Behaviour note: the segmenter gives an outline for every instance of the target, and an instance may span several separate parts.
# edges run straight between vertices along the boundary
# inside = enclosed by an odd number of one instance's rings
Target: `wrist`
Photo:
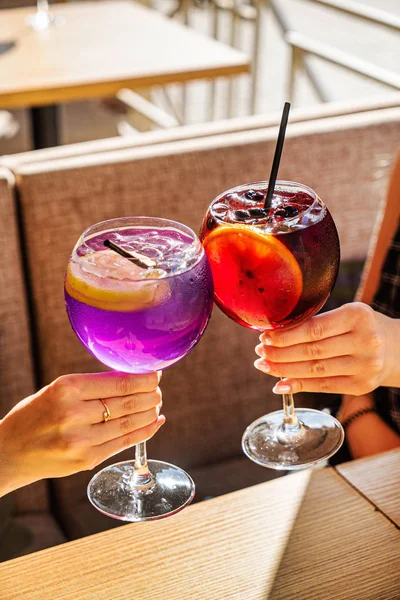
[[[24,485],[22,482],[18,482],[17,474],[18,470],[15,465],[12,459],[13,457],[13,453],[7,440],[7,437],[5,431],[7,427],[5,420],[0,420],[0,497],[5,495]]]
[[[357,396],[349,396],[347,395],[343,397],[341,405],[337,414],[337,419],[342,423],[350,418],[355,414],[362,410],[375,408],[375,403],[371,395],[367,395]]]
[[[385,368],[381,383],[382,386],[393,387],[400,387],[400,363],[398,359],[400,348],[400,319],[394,319],[378,313],[381,320],[384,333],[385,343]]]

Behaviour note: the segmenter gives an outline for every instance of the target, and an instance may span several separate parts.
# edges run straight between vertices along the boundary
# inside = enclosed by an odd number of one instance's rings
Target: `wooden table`
[[[26,599],[33,600],[175,600],[387,600],[400,598],[400,533],[388,517],[333,468],[304,471],[192,506],[174,517],[152,523],[132,524],[11,561],[0,564],[1,600]],[[386,494],[399,499],[400,486],[394,487]],[[367,477],[369,461],[363,461],[361,468]],[[387,462],[383,457],[380,468],[384,473]]]
[[[34,7],[0,11],[0,40],[4,51],[0,52],[0,108],[41,107],[33,111],[34,134],[38,137],[49,116],[53,121],[48,138],[56,124],[55,104],[86,98],[113,96],[122,88],[138,88],[197,79],[236,75],[249,71],[249,59],[245,54],[196,32],[144,6],[125,0],[103,1],[51,4],[52,13],[63,18],[65,24],[40,32],[35,31],[26,24],[27,16],[34,12]],[[39,139],[37,145],[57,145],[57,139]]]

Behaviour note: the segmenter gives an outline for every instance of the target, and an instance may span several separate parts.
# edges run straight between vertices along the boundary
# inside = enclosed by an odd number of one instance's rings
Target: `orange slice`
[[[145,279],[139,280],[143,275],[143,270],[125,258],[110,250],[96,252],[80,257],[76,260],[71,260],[68,266],[65,285],[67,293],[74,298],[84,303],[97,308],[119,312],[138,311],[159,305],[170,297],[170,288],[168,282],[162,279],[155,281],[165,272],[154,270],[148,275],[153,279]]]
[[[267,329],[286,318],[296,306],[302,293],[303,281],[300,266],[291,252],[277,237],[257,231],[254,227],[240,225],[222,225],[211,231],[204,239],[203,243],[213,274],[216,302],[226,314],[243,325],[256,329]]]

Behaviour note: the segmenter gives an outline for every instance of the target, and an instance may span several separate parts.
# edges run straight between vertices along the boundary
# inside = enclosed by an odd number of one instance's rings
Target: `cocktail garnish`
[[[162,278],[167,273],[160,269],[152,269],[145,272],[142,268],[110,249],[98,251],[82,256],[76,261],[70,261],[68,266],[65,287],[70,296],[79,301],[96,308],[118,312],[137,311],[160,305],[168,299],[171,293],[168,281]]]
[[[271,323],[276,323],[285,319],[297,305],[303,289],[303,279],[300,267],[292,253],[277,237],[265,235],[254,227],[243,224],[222,225],[210,232],[204,240],[203,244],[213,270],[216,302],[223,307],[226,313],[236,317],[235,320],[253,328],[261,330],[271,327]]]

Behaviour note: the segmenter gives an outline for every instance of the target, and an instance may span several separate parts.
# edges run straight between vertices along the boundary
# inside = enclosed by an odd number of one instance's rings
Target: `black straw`
[[[148,263],[143,262],[141,259],[128,252],[110,240],[106,239],[103,243],[103,245],[119,254],[120,255],[126,258],[139,267],[145,269],[155,266],[154,261],[145,257]]]
[[[264,207],[267,211],[271,206],[272,198],[273,196],[279,167],[285,139],[285,136],[288,119],[290,108],[290,103],[286,102],[283,110],[276,147],[271,171],[269,179],[268,188],[265,202]]]

